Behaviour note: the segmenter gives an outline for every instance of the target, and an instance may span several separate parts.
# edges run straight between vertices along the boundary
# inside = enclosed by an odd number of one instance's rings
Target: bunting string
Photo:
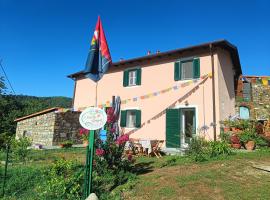
[[[121,99],[121,104],[126,104],[130,102],[136,102],[138,101],[147,99],[159,96],[159,95],[167,93],[171,91],[175,91],[181,88],[187,87],[188,86],[194,83],[196,83],[200,81],[198,80],[203,80],[209,78],[207,77],[211,78],[213,74],[209,73],[205,75],[204,75],[197,79],[191,80],[189,80],[183,83],[174,85],[174,86],[157,91],[153,92],[140,96],[138,96],[122,100]],[[99,108],[109,107],[112,106],[112,102],[110,101],[105,101],[107,102],[98,105]],[[81,111],[85,109],[87,107],[81,107],[77,110],[80,111]]]
[[[188,92],[184,95],[175,101],[174,102],[151,118],[147,120],[141,124],[140,128],[136,129],[134,129],[126,133],[126,134],[130,135],[136,132],[148,124],[152,123],[150,122],[159,118],[166,113],[166,110],[171,108],[175,107],[177,103],[180,103],[184,101],[185,100],[199,89],[200,85],[204,84],[208,78],[212,76],[206,76],[201,82],[194,87]]]

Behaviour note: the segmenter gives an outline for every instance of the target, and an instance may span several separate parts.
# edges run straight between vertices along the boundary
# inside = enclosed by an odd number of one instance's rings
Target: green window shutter
[[[136,85],[141,85],[141,68],[139,68],[136,70],[137,76],[136,81]]]
[[[136,110],[136,126],[137,128],[141,127],[141,110]]]
[[[121,111],[120,126],[122,127],[126,127],[126,122],[127,114],[126,110],[122,110],[124,111]]]
[[[166,147],[169,148],[180,148],[180,134],[181,128],[180,109],[167,109],[166,112]]]
[[[127,70],[125,70],[123,74],[123,86],[126,87],[128,86],[128,81],[129,71]]]
[[[193,78],[200,78],[200,59],[199,58],[195,58],[193,61]]]
[[[178,61],[174,63],[174,80],[176,81],[181,80],[181,66],[179,61]]]

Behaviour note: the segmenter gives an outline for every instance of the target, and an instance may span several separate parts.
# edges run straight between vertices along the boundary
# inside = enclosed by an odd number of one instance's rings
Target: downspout
[[[74,109],[75,93],[76,93],[77,80],[75,79],[73,79],[75,83],[74,86],[73,96],[72,103],[72,108]]]
[[[214,62],[213,49],[212,44],[213,43],[209,44],[211,59],[212,75],[212,91],[213,107],[213,127],[214,137],[214,141],[218,140],[217,139],[217,134],[216,125],[217,127],[216,120],[216,107],[215,90],[215,75]]]

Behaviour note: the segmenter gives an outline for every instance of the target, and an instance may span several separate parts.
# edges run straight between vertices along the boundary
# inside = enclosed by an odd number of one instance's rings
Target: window
[[[126,118],[126,127],[127,127],[131,128],[136,127],[136,111],[132,110],[128,110],[130,111],[127,111]]]
[[[250,117],[250,113],[249,108],[244,106],[240,106],[239,111],[240,115],[240,119],[249,119]]]
[[[129,77],[129,84],[127,85],[132,86],[136,85],[137,74],[137,70],[132,70],[134,71],[129,71],[128,75]]]
[[[175,81],[182,80],[195,79],[200,77],[200,60],[199,58],[195,58],[193,59],[183,60],[175,62],[174,71],[174,79]]]
[[[123,127],[132,128],[137,127],[137,128],[141,126],[141,112],[142,111],[133,109],[131,110],[123,110],[121,111],[121,115],[120,126]]]
[[[190,61],[182,62],[182,70],[181,74],[182,73],[181,75],[183,80],[190,79],[194,78],[193,77],[193,62],[192,60]]]
[[[133,69],[125,70],[123,76],[123,86],[126,87],[132,86],[141,85],[141,68],[136,68],[138,69]]]

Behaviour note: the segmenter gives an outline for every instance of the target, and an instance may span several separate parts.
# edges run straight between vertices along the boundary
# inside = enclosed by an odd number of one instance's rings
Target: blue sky
[[[243,73],[251,75],[269,75],[270,39],[270,3],[266,0],[230,0],[222,1],[206,0],[202,1],[196,0],[183,1],[179,0],[138,0],[134,1],[100,0],[96,1],[82,0],[71,1],[67,0],[0,0],[0,59],[17,94],[44,96],[67,96],[72,97],[73,93],[74,82],[66,77],[66,75],[82,70],[86,60],[90,42],[98,15],[100,14],[111,53],[113,61],[117,61],[121,58],[126,59],[146,55],[147,49],[153,52],[157,50],[164,51],[188,46],[225,38],[238,47]]]

